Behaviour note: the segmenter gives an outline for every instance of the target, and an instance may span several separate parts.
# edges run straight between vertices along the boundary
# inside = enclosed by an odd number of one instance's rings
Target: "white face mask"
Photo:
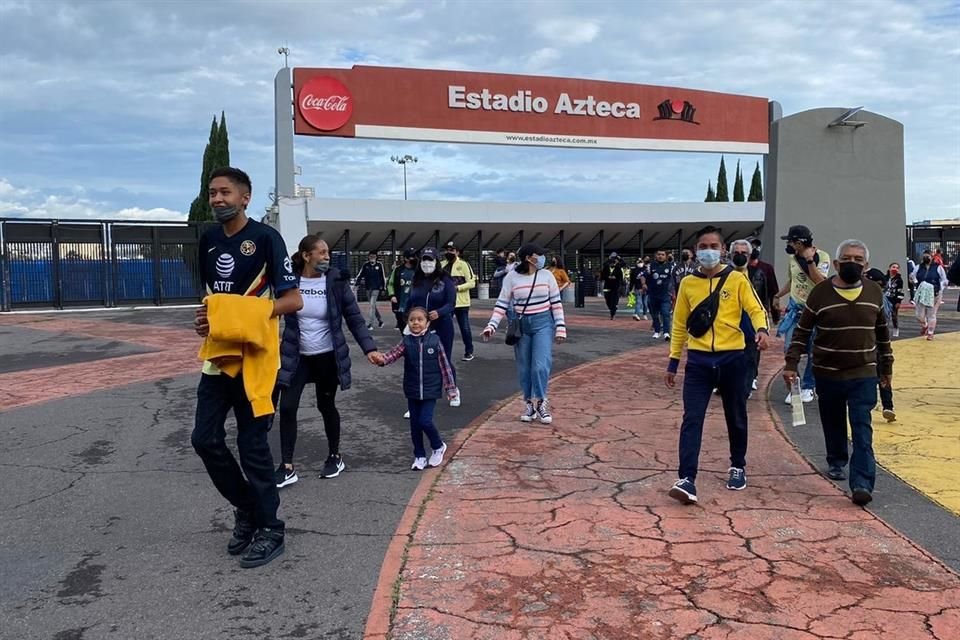
[[[422,260],[420,266],[423,273],[427,275],[431,275],[435,271],[436,267],[436,262],[429,260]]]

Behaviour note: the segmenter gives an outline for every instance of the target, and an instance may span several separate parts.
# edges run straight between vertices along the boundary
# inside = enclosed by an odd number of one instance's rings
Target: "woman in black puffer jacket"
[[[297,414],[303,390],[308,383],[315,383],[318,408],[323,418],[329,452],[320,477],[335,478],[345,467],[340,454],[340,415],[335,404],[336,389],[348,390],[351,385],[351,362],[343,325],[344,321],[370,362],[375,364],[376,345],[367,328],[346,274],[330,266],[329,247],[317,235],[308,235],[302,239],[292,260],[295,271],[300,278],[299,287],[304,300],[304,307],[295,314],[286,315],[281,345],[281,368],[278,375],[280,426],[282,460],[276,472],[277,488],[297,482],[298,478],[292,461],[297,435]]]

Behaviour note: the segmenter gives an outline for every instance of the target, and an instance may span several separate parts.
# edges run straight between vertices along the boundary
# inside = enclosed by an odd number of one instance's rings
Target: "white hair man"
[[[753,245],[746,239],[734,240],[730,245],[728,253],[731,265],[748,279],[761,302],[768,317],[768,326],[770,311],[769,302],[771,294],[766,275],[763,269],[751,263],[751,256],[753,252]],[[746,365],[745,377],[746,393],[748,398],[752,396],[752,392],[758,388],[758,377],[760,358],[760,351],[756,347],[753,326],[748,315],[744,314],[740,323],[740,327],[746,337],[746,345],[744,353]]]
[[[893,358],[889,332],[883,308],[883,290],[875,283],[861,277],[869,265],[869,249],[861,240],[850,239],[839,244],[833,264],[838,274],[818,284],[809,293],[803,313],[795,329],[785,359],[784,379],[790,386],[797,378],[798,362],[813,334],[813,369],[826,448],[829,478],[844,480],[844,467],[850,462],[849,481],[853,503],[863,506],[871,501],[876,477],[876,466],[872,446],[871,412],[877,402],[877,384],[888,388],[891,382]],[[847,438],[847,414],[851,425],[852,454],[848,459]]]

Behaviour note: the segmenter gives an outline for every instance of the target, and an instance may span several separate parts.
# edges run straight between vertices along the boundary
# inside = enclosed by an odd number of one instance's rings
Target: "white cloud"
[[[70,195],[49,194],[45,195],[31,189],[16,187],[4,178],[0,178],[0,217],[22,218],[108,220],[175,221],[186,220],[186,213],[159,207],[145,208],[133,206],[117,208],[104,202],[89,199],[82,196],[83,187],[75,187]]]
[[[536,32],[544,38],[553,42],[575,45],[587,44],[594,41],[600,31],[600,26],[595,22],[581,18],[567,17],[563,18],[553,18],[541,21],[535,27]]]

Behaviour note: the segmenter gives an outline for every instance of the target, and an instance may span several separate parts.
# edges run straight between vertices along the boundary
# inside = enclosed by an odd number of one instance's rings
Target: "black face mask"
[[[839,262],[838,270],[838,274],[841,280],[847,284],[855,284],[860,281],[863,271],[863,265],[853,262]]]
[[[690,258],[689,254],[683,254],[681,258],[682,262],[687,262],[691,259]]]
[[[743,253],[735,253],[732,258],[733,264],[737,267],[742,267],[746,265],[748,261],[747,255]]]
[[[790,255],[792,255],[796,254],[796,250],[794,246],[792,244],[788,244],[785,248],[785,252]]]
[[[932,258],[928,256],[924,256],[922,260],[922,264],[927,265],[928,265],[932,262]]]
[[[750,258],[752,260],[758,260],[760,255],[760,250],[758,249],[754,249],[751,253]]]
[[[451,252],[448,252],[444,254],[447,261],[453,262],[456,258],[456,253]]]

